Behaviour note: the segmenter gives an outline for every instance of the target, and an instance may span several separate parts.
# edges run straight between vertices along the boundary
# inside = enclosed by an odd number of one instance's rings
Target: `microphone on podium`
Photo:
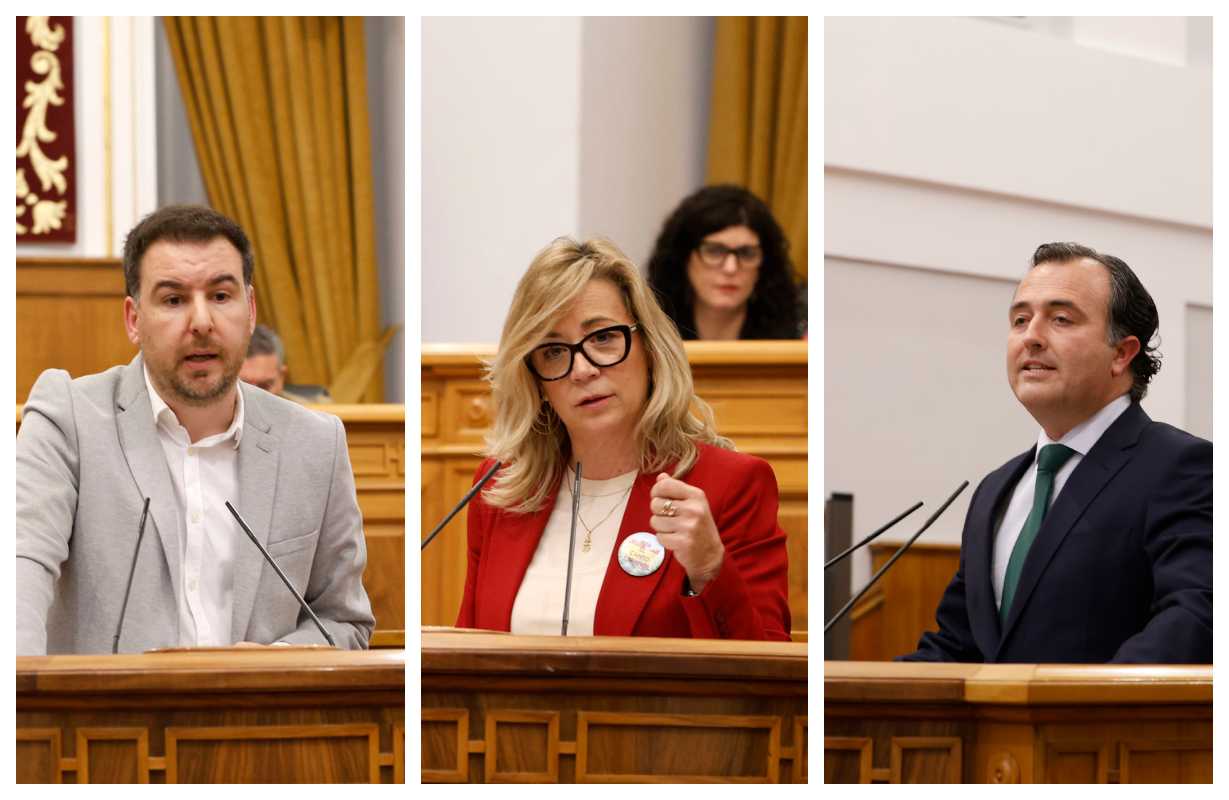
[[[962,482],[955,492],[947,499],[909,540],[893,554],[891,558],[875,573],[867,584],[842,607],[824,627],[825,633],[851,609],[856,603],[876,582],[933,523],[963,491],[968,485],[968,480]]]
[[[860,541],[848,548],[825,563],[823,567],[825,570],[838,563],[856,550],[867,544],[892,527],[898,522],[911,514],[923,505],[923,501],[919,501],[908,509]]]
[[[288,578],[266,549],[259,541],[237,511],[227,500],[225,505],[243,530],[258,549],[269,564],[314,623],[331,646],[336,647],[335,641],[302,596],[294,587]]]
[[[579,504],[581,489],[581,463],[577,461],[575,469],[575,479],[573,493],[572,511],[570,529],[570,539],[565,586],[565,593],[561,629],[561,635],[566,636],[568,627],[571,585],[572,581],[574,552],[576,532],[576,524],[579,514]]]
[[[426,548],[430,543],[454,517],[458,513],[470,502],[472,498],[490,479],[502,465],[498,460],[494,463],[478,482],[467,492],[461,500],[441,522],[437,524],[427,537],[421,543],[420,552]]]
[[[117,629],[113,639],[112,654],[117,654],[123,624],[135,572],[135,568],[149,509],[150,498],[146,497],[144,503],[139,525],[137,543],[135,547],[125,592],[117,625]]]

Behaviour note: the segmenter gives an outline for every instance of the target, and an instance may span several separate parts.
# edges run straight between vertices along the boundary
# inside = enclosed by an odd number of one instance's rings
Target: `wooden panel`
[[[779,718],[720,715],[687,716],[634,713],[583,712],[578,712],[576,747],[576,782],[778,782],[781,731]]]
[[[794,643],[613,637],[562,638],[453,631],[423,631],[422,671],[423,781],[660,782],[773,782],[806,779],[806,645]],[[460,719],[472,720],[470,738],[467,745],[458,741]],[[469,754],[468,770],[452,762],[463,749]]]
[[[124,285],[121,262],[117,259],[62,258],[50,259],[21,258],[16,261],[15,283],[16,369],[16,402],[24,402],[36,378],[43,370],[54,367],[67,370],[73,377],[94,373],[131,360],[137,349],[127,338],[123,323],[122,308]]]
[[[793,742],[794,746],[794,753],[792,775],[794,783],[808,783],[808,731],[807,716],[801,715],[795,719]]]
[[[425,709],[421,710],[421,774],[423,782],[463,783],[468,781],[469,712],[465,709]]]
[[[423,625],[451,625],[455,622],[463,594],[467,560],[467,509],[463,509],[421,554],[421,602]],[[421,506],[421,534],[424,538],[446,515],[471,486],[474,473],[480,464],[479,459],[471,457],[424,458]]]
[[[487,712],[485,728],[485,780],[489,783],[558,783],[559,726],[560,714],[553,711],[498,710]]]
[[[404,652],[342,651],[309,648],[217,649],[139,655],[20,657],[16,659],[16,720],[18,747],[31,757],[18,771],[18,781],[43,781],[66,772],[68,782],[190,782],[387,781],[404,778]],[[74,752],[60,753],[61,731]]]
[[[779,519],[788,536],[789,600],[793,631],[804,632],[809,628],[807,581],[807,344],[803,342],[686,342],[697,393],[713,406],[719,432],[731,438],[740,450],[766,459],[772,464],[780,489]],[[494,348],[488,345],[424,345],[422,356],[422,532],[424,536],[468,489],[480,459],[479,453],[494,415],[487,384],[482,378],[481,360],[493,356]],[[455,620],[463,589],[465,570],[465,516],[463,511],[422,556],[422,591],[421,620],[424,625],[450,625]]]
[[[76,730],[77,776],[79,783],[149,783],[149,734],[146,728],[103,728],[81,727]]]
[[[379,734],[376,725],[305,725],[208,728],[168,728],[166,732],[167,783],[263,783],[267,782],[336,783],[379,782],[378,755]]]
[[[936,628],[935,612],[943,593],[957,571],[959,563],[959,547],[955,545],[935,545],[915,544],[893,566],[851,612],[850,659],[858,661],[885,661],[915,650],[922,634]],[[875,542],[869,545],[872,558],[872,575],[899,549],[900,544]]]
[[[1106,783],[1108,779],[1109,747],[1105,743],[1096,741],[1047,741],[1045,751],[1045,779],[1047,783]]]
[[[16,733],[15,762],[16,770],[16,783],[62,783],[60,764],[62,754],[59,728],[33,728],[23,729],[19,727]]]
[[[1165,740],[1157,741],[1134,740],[1122,742],[1119,746],[1119,778],[1121,783],[1212,783],[1212,753],[1210,742],[1197,742],[1186,740]]]
[[[846,737],[824,736],[825,783],[870,783],[872,768],[872,739],[868,737]]]
[[[891,783],[960,783],[962,771],[962,743],[959,737],[891,737]]]
[[[1211,782],[1211,734],[1212,670],[1210,666],[1149,665],[921,664],[917,663],[829,662],[825,663],[825,748],[832,737],[872,740],[871,780],[1021,783]],[[834,779],[853,780],[855,771],[848,759],[837,758],[825,766]]]

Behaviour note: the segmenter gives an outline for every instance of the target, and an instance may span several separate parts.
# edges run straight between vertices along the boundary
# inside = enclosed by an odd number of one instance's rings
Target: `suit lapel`
[[[173,486],[165,454],[159,441],[145,378],[142,358],[139,354],[124,370],[117,395],[116,424],[121,452],[129,466],[141,497],[150,499],[150,520],[157,532],[175,596],[171,601],[175,605],[181,595],[181,520],[177,508]]]
[[[998,513],[1021,477],[1033,460],[1035,448],[1010,461],[988,476],[976,506],[970,509],[970,530],[974,532],[968,544],[969,552],[965,554],[966,564],[966,586],[970,624],[979,649],[984,655],[994,654],[1001,640],[999,617],[995,600],[992,581]]]
[[[673,562],[673,554],[667,551],[665,559],[659,569],[647,576],[638,577],[627,574],[618,563],[618,550],[624,539],[636,532],[653,532],[649,526],[650,514],[650,493],[656,474],[642,473],[635,480],[625,511],[595,610],[594,631],[596,635],[626,636],[631,634],[648,601]]]
[[[244,392],[244,428],[238,451],[237,487],[239,496],[231,501],[262,545],[267,545],[277,485],[279,456],[277,443],[259,390],[249,390],[240,382],[240,391]],[[235,522],[234,535],[239,539],[234,573],[231,634],[235,640],[245,639],[264,562],[264,558]],[[218,512],[229,515],[224,507]],[[307,587],[295,587],[302,593]]]
[[[1130,459],[1130,450],[1138,440],[1140,434],[1150,420],[1140,407],[1133,403],[1107,430],[1076,467],[1048,512],[1024,563],[1016,593],[1003,634],[1005,639],[1018,620],[1040,578],[1071,529],[1106,485]]]

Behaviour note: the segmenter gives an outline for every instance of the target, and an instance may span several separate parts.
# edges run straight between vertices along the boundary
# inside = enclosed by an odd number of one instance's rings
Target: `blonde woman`
[[[677,328],[663,313],[636,267],[610,241],[558,239],[538,254],[517,286],[496,356],[487,371],[497,415],[480,476],[497,460],[504,464],[468,511],[468,571],[457,626],[556,635],[561,629],[569,549],[574,559],[569,608],[568,635],[619,635],[788,640],[786,536],[777,522],[778,488],[769,464],[738,452],[714,431],[711,411],[694,393],[690,370]],[[583,477],[574,549],[569,547],[576,463]]]

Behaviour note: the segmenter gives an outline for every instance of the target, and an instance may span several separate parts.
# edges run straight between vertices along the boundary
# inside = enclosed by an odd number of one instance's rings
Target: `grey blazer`
[[[137,561],[119,649],[124,653],[177,645],[183,520],[177,511],[170,473],[155,428],[140,355],[127,365],[74,380],[63,370],[47,370],[38,378],[26,403],[16,444],[17,654],[110,653],[133,555],[144,497],[151,498],[149,516]],[[246,415],[238,460],[239,497],[231,501],[343,649],[366,648],[375,621],[361,581],[367,554],[344,431],[338,417],[308,410],[242,382]],[[326,643],[322,635],[236,524],[239,545],[233,584],[232,638],[255,642]]]

